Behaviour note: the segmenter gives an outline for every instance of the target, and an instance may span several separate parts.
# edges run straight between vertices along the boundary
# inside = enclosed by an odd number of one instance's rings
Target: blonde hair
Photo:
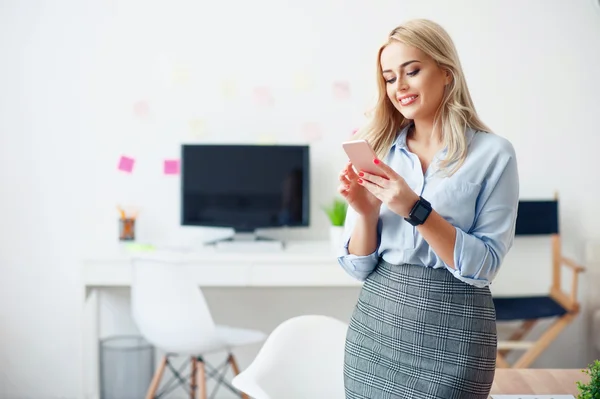
[[[391,31],[385,44],[381,46],[377,54],[377,77],[378,97],[375,105],[370,113],[371,119],[367,125],[356,133],[356,137],[366,139],[371,145],[379,157],[383,159],[395,140],[399,131],[410,123],[394,106],[388,98],[386,88],[386,82],[382,74],[380,62],[381,53],[386,46],[394,42],[398,42],[417,48],[429,56],[442,68],[448,71],[452,77],[451,82],[447,85],[439,108],[435,115],[434,126],[441,126],[442,141],[448,150],[445,159],[441,161],[440,169],[447,170],[450,165],[454,164],[449,174],[453,173],[461,167],[467,155],[467,142],[465,133],[467,126],[478,131],[491,132],[489,128],[479,119],[469,92],[456,49],[448,33],[438,24],[426,19],[415,19],[407,22]]]

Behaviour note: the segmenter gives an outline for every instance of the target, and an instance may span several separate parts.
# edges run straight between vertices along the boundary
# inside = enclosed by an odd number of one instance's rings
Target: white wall
[[[4,189],[0,198],[0,332],[0,398],[76,398],[80,391],[79,364],[82,292],[79,283],[79,260],[112,247],[116,234],[116,202],[141,206],[138,236],[143,241],[189,243],[206,233],[178,227],[178,179],[160,176],[161,159],[177,156],[179,143],[198,141],[260,141],[265,134],[281,142],[304,142],[299,125],[317,120],[326,136],[312,144],[313,220],[312,228],[285,233],[293,237],[325,238],[327,223],[317,206],[334,196],[337,170],[344,158],[338,144],[363,119],[362,114],[371,99],[376,47],[392,27],[410,17],[427,17],[442,23],[455,39],[479,113],[491,127],[514,143],[519,157],[522,194],[526,197],[548,196],[560,190],[565,251],[581,261],[584,241],[599,237],[600,214],[596,156],[600,141],[597,117],[600,106],[600,80],[596,71],[600,61],[600,13],[591,0],[469,1],[326,1],[182,2],[100,1],[94,2],[9,1],[0,2],[0,183]],[[579,345],[587,327],[580,320],[536,365],[547,367],[581,367],[589,359]],[[272,111],[255,109],[249,96],[254,85],[272,86],[277,102]],[[306,70],[315,78],[315,91],[295,96],[291,86],[295,72]],[[335,102],[329,96],[333,80],[348,80],[352,88],[351,102]],[[137,121],[130,112],[133,102],[147,98],[154,112],[150,121]],[[133,176],[116,173],[116,162],[122,152],[135,155],[138,162]],[[239,96],[229,103],[219,98],[219,81],[232,78],[238,82]],[[186,126],[191,118],[205,118],[209,133],[199,140],[191,136]],[[189,65],[189,84],[175,86],[169,78],[173,66]],[[338,306],[322,310],[343,317],[352,304],[336,302]],[[255,292],[251,303],[270,304],[269,293]],[[258,324],[270,329],[284,315],[278,314]],[[289,314],[318,308],[318,303],[288,309]],[[223,318],[240,317],[216,305]],[[353,301],[355,292],[345,292],[343,298]],[[515,269],[510,277],[518,282],[521,274]],[[234,292],[233,297],[239,299],[249,293]],[[311,297],[311,289],[296,294]],[[213,299],[225,293],[213,292]]]

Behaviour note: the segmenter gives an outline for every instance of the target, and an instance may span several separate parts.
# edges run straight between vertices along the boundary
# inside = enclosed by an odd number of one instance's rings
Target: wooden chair
[[[520,325],[507,341],[498,342],[497,367],[502,368],[527,368],[534,362],[561,332],[567,326],[573,321],[580,311],[580,304],[578,300],[578,275],[586,269],[574,261],[563,256],[561,250],[561,239],[559,229],[559,203],[557,195],[554,200],[542,201],[520,201],[518,207],[518,213],[516,225],[516,236],[547,235],[551,238],[552,258],[552,281],[549,294],[541,296],[494,297],[497,322],[520,321]],[[523,339],[539,321],[552,318],[554,321],[541,336],[537,341],[524,341]],[[573,277],[570,292],[565,292],[562,287],[561,275],[563,266],[572,271]],[[525,351],[512,366],[506,361],[506,356],[513,350]]]

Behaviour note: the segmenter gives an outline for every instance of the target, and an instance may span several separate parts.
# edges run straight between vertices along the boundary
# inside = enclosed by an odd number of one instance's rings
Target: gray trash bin
[[[100,399],[137,399],[144,398],[151,382],[154,373],[155,353],[154,347],[140,336],[114,336],[101,340],[100,345]]]

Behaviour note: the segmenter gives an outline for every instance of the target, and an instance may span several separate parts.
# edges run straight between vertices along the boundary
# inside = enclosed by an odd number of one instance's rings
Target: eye
[[[391,84],[395,82],[397,80],[395,79],[397,78],[393,77],[385,80],[387,84]]]
[[[407,75],[413,77],[411,76],[416,76],[420,71],[420,69],[417,69],[413,71],[407,73]]]

